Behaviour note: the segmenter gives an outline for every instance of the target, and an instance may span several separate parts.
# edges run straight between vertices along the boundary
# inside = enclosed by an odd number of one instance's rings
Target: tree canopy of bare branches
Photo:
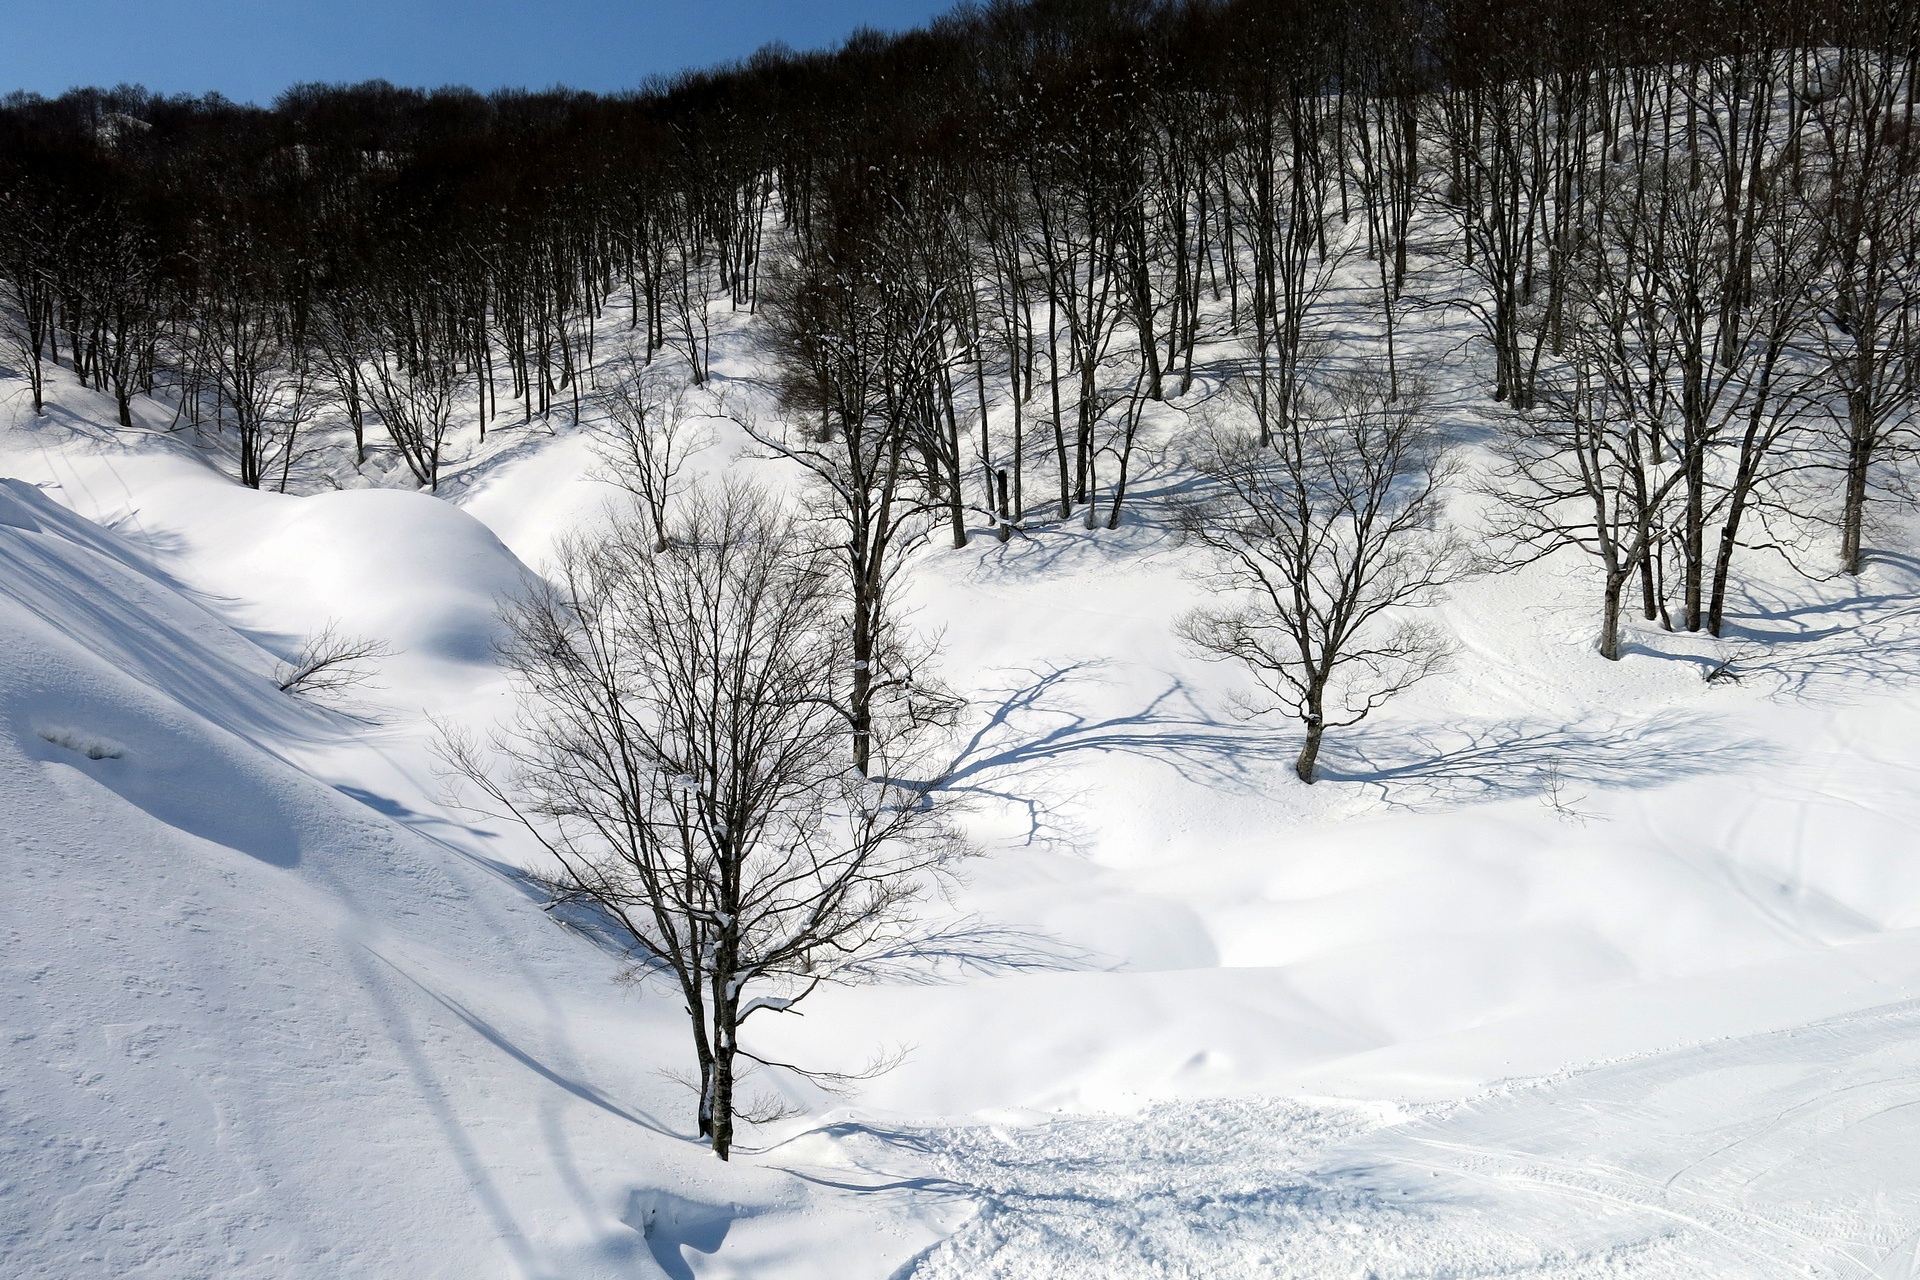
[[[1417,385],[1403,378],[1399,399],[1390,398],[1385,371],[1366,368],[1333,381],[1327,390],[1301,397],[1269,449],[1239,430],[1215,424],[1194,462],[1210,489],[1180,510],[1181,532],[1211,554],[1210,583],[1225,599],[1181,618],[1179,631],[1198,653],[1243,663],[1264,692],[1250,712],[1280,711],[1299,720],[1307,732],[1294,769],[1302,782],[1314,782],[1324,731],[1351,726],[1439,666],[1446,651],[1437,630],[1409,616],[1465,567],[1458,542],[1434,528],[1448,469]]]
[[[600,374],[604,381],[599,396],[605,417],[594,425],[600,462],[599,477],[625,490],[643,512],[653,532],[656,552],[668,549],[668,506],[680,491],[681,475],[688,454],[703,446],[706,440],[688,428],[686,397],[666,371],[654,366],[629,349]]]
[[[449,757],[497,809],[526,825],[553,858],[547,880],[557,898],[591,904],[632,940],[638,965],[671,986],[685,1005],[699,1074],[698,1129],[723,1159],[733,1146],[738,1063],[762,1061],[740,1043],[741,1027],[761,1014],[792,1013],[822,983],[851,979],[869,957],[911,947],[914,902],[959,852],[933,779],[902,737],[857,769],[832,684],[851,662],[848,631],[835,623],[841,583],[825,551],[809,544],[802,526],[750,489],[691,494],[677,507],[662,551],[644,517],[562,549],[550,584],[510,610],[504,659],[519,692],[519,718],[486,752],[470,741],[450,741]]]

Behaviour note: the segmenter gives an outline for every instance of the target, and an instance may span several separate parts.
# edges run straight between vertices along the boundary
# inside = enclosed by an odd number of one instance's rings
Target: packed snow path
[[[968,1223],[902,1274],[917,1280],[1174,1277],[1766,1277],[1902,1278],[1920,1274],[1920,1165],[1920,1001],[1904,1003],[1791,1031],[1723,1041],[1491,1093],[1475,1101],[1413,1118],[1365,1105],[1251,1100],[1162,1105],[1133,1118],[1078,1118],[1037,1125],[841,1132],[840,1140],[874,1170],[921,1171],[908,1181],[923,1194],[978,1204]]]

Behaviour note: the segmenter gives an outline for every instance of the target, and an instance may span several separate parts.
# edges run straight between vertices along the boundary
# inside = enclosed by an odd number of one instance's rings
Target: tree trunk
[[[1706,624],[1708,632],[1716,638],[1721,637],[1726,597],[1732,561],[1737,544],[1738,531],[1747,501],[1747,493],[1751,485],[1751,479],[1744,476],[1736,486],[1727,517],[1721,532],[1712,581]]]
[[[1604,593],[1602,625],[1598,641],[1598,649],[1602,657],[1610,661],[1616,661],[1620,658],[1619,641],[1621,596],[1629,571],[1608,572]]]
[[[1841,557],[1843,573],[1858,575],[1864,564],[1863,525],[1871,460],[1871,435],[1862,429],[1859,422],[1860,414],[1856,408],[1850,432],[1842,523]]]
[[[728,1025],[720,1033],[724,1041],[717,1046],[712,1067],[711,1148],[721,1161],[729,1160],[734,1127],[733,1104],[735,1051],[731,1042],[736,1029]]]
[[[947,500],[953,548],[960,549],[968,544],[961,471],[962,440],[954,407],[952,385],[948,374],[943,370],[940,376],[939,391],[945,426],[945,457]]]
[[[872,690],[873,625],[874,603],[863,581],[856,581],[852,643],[854,666],[852,674],[850,703],[853,761],[856,769],[864,778],[869,769]]]
[[[1703,581],[1705,528],[1706,524],[1704,446],[1695,446],[1688,467],[1684,556],[1685,562],[1684,595],[1685,629],[1693,633],[1701,630],[1703,623]]]
[[[1052,412],[1059,480],[1059,517],[1064,520],[1071,514],[1072,504],[1069,469],[1062,412],[1057,346],[1057,309],[1050,283],[1048,309],[1048,345],[1049,377],[1051,388]]]
[[[1310,715],[1306,722],[1306,737],[1295,764],[1296,775],[1303,783],[1312,784],[1316,779],[1317,760],[1320,750],[1324,728],[1323,718],[1317,712]]]

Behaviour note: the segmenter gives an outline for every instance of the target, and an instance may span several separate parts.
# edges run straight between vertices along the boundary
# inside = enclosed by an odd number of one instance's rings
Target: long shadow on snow
[[[1883,688],[1910,686],[1920,679],[1920,605],[1914,602],[1920,587],[1920,560],[1895,553],[1877,551],[1873,560],[1896,571],[1903,580],[1876,592],[1855,580],[1850,594],[1838,599],[1809,599],[1791,594],[1788,588],[1748,587],[1746,608],[1724,628],[1735,649],[1728,674],[1738,678],[1757,675],[1769,677],[1783,694],[1805,701],[1833,697],[1843,686],[1865,684]]]
[[[552,887],[524,868],[468,847],[467,841],[490,841],[498,838],[494,832],[414,809],[391,797],[358,786],[338,785],[335,790],[419,835],[453,855],[483,869],[538,906],[556,922],[621,960],[646,968],[655,967],[656,960],[632,941],[608,913],[584,901],[556,901]]]
[[[1191,690],[1176,678],[1135,712],[1101,717],[1082,710],[1079,688],[1100,681],[1110,662],[1091,660],[1024,672],[1029,679],[999,692],[998,701],[949,765],[945,786],[951,792],[996,800],[1024,810],[1028,819],[1027,842],[1084,847],[1084,836],[1045,794],[1059,794],[1058,776],[1071,761],[1086,754],[1128,756],[1159,761],[1196,785],[1256,792],[1291,783],[1285,772],[1301,744],[1296,726],[1220,719],[1200,706]],[[1526,718],[1452,724],[1351,730],[1330,738],[1323,755],[1323,780],[1371,785],[1389,805],[1413,807],[1484,802],[1538,794],[1559,783],[1635,789],[1730,770],[1765,757],[1765,743],[1735,736],[1719,718],[1677,708],[1642,717],[1610,716],[1564,725]]]
[[[1363,731],[1330,740],[1322,756],[1322,778],[1377,787],[1383,801],[1397,807],[1488,802],[1543,794],[1558,785],[1576,784],[1613,788],[1639,788],[1663,785],[1686,778],[1726,772],[1765,758],[1769,747],[1759,740],[1735,736],[1725,721],[1693,710],[1671,709],[1644,716],[1595,717],[1567,726],[1523,718],[1460,724]]]
[[[942,790],[955,794],[997,800],[1027,813],[1026,843],[1084,848],[1086,836],[1064,812],[1077,795],[1062,792],[1061,774],[1076,758],[1088,754],[1129,756],[1160,761],[1195,784],[1259,791],[1271,761],[1280,757],[1292,735],[1260,725],[1217,721],[1197,705],[1191,690],[1176,678],[1135,712],[1103,717],[1089,714],[1081,704],[1080,689],[1102,682],[1112,663],[1094,659],[1016,673],[1026,678],[992,693],[998,700],[947,766]]]
[[[373,952],[382,962],[429,998],[451,1013],[483,1039],[526,1068],[576,1097],[617,1118],[665,1136],[686,1139],[686,1135],[645,1113],[622,1106],[591,1085],[562,1074],[522,1048],[506,1034],[456,999],[430,986],[377,952]]]
[[[1086,528],[1084,503],[1065,518],[1058,517],[1054,498],[1028,504],[1032,508],[1008,543],[994,544],[989,529],[973,527],[972,537],[988,540],[970,571],[981,580],[1027,583],[1038,575],[1077,571],[1108,572],[1172,547],[1178,537],[1167,514],[1170,502],[1200,488],[1197,476],[1174,474],[1130,482],[1119,529],[1107,529],[1110,494],[1100,493],[1095,528]]]
[[[278,756],[277,743],[323,741],[338,733],[338,721],[330,714],[280,692],[262,669],[256,677],[247,668],[258,660],[203,601],[121,539],[66,509],[32,485],[0,478],[0,541],[12,546],[0,567],[0,589],[66,633],[93,637],[97,650],[129,674],[162,691],[197,715]]]

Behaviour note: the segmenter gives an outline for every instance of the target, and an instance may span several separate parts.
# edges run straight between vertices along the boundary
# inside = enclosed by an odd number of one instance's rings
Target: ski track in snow
[[[923,1196],[958,1198],[978,1209],[954,1234],[898,1274],[901,1280],[1134,1280],[1186,1277],[1552,1278],[1817,1277],[1839,1280],[1900,1280],[1913,1275],[1920,1236],[1920,1172],[1904,1154],[1920,1148],[1920,1002],[1908,1002],[1787,1032],[1733,1039],[1494,1091],[1477,1100],[1410,1115],[1390,1107],[1325,1100],[1224,1100],[1158,1105],[1134,1117],[1080,1117],[1039,1124],[887,1129],[847,1126],[835,1136],[867,1170],[917,1178]]]

